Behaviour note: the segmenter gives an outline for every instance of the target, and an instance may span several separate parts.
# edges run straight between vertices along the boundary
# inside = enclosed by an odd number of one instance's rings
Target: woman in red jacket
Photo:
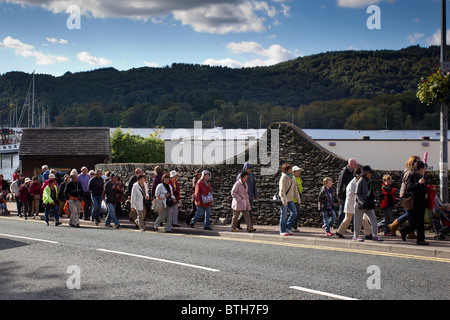
[[[21,186],[19,194],[19,202],[21,203],[23,215],[24,215],[24,219],[27,220],[27,216],[30,215],[31,211],[31,195],[30,191],[31,183],[31,179],[27,178],[26,177],[25,182],[25,183]]]
[[[193,219],[191,220],[190,224],[191,228],[194,228],[196,222],[205,214],[204,225],[204,230],[212,230],[210,226],[211,206],[213,202],[213,198],[212,193],[211,186],[209,182],[211,178],[211,174],[208,170],[204,170],[201,177],[198,181],[195,188],[195,194],[194,196],[195,200],[195,204],[197,208],[197,212]]]

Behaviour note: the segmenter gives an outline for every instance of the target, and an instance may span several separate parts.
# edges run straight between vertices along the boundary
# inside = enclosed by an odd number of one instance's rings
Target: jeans
[[[405,208],[405,213],[402,215],[397,219],[399,223],[402,223],[408,220],[410,223],[411,225],[412,223],[412,210],[406,209]]]
[[[111,221],[112,219],[112,221],[116,226],[120,224],[119,223],[115,212],[115,208],[116,204],[114,203],[105,202],[108,210],[108,213],[105,221],[105,225],[110,225]]]
[[[45,221],[48,225],[48,221],[49,223],[48,217],[50,210],[52,210],[55,218],[55,222],[59,222],[58,207],[56,206],[52,206],[54,207],[45,207],[45,214],[44,212],[45,217]]]
[[[386,233],[390,233],[390,229],[389,229],[388,225],[392,223],[392,207],[386,207],[382,209],[382,213],[384,217],[384,232]]]
[[[330,229],[336,219],[336,214],[334,209],[331,209],[331,214],[330,216],[328,211],[322,211],[323,220],[325,229],[326,232],[330,232]]]
[[[285,233],[287,229],[291,230],[293,227],[294,222],[296,217],[297,217],[297,211],[295,205],[293,201],[289,201],[286,207],[283,203],[280,207],[280,233]],[[288,208],[290,212],[291,213],[288,219],[287,216],[287,212]]]
[[[211,209],[210,207],[205,207],[197,206],[197,212],[193,219],[190,221],[195,224],[205,213],[204,226],[205,227],[210,227],[210,223]]]
[[[22,214],[22,206],[19,200],[18,195],[15,199],[18,213],[18,216],[21,216]]]
[[[91,194],[92,203],[91,210],[92,211],[91,218],[92,221],[99,221],[100,213],[101,211],[102,195],[97,195]]]

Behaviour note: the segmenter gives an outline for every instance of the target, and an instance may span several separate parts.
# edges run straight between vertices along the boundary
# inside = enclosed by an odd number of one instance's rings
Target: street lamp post
[[[446,203],[448,202],[448,110],[447,105],[444,101],[442,104],[441,102],[440,121],[440,140],[441,144],[440,161],[440,197],[443,202]],[[446,36],[447,32],[446,27],[446,0],[441,0],[441,52],[440,56],[441,64],[443,66],[447,59],[446,44],[447,41]],[[441,66],[441,71],[444,72],[443,68]]]

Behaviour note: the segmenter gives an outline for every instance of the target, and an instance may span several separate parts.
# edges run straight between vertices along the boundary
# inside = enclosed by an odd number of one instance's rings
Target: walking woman
[[[204,230],[213,230],[210,226],[211,206],[213,202],[212,190],[210,182],[211,174],[208,170],[203,170],[201,177],[197,182],[194,195],[195,199],[195,203],[197,207],[197,213],[192,219],[190,223],[191,228],[194,228],[196,222],[205,214],[204,223]]]
[[[370,220],[372,229],[372,240],[377,241],[383,241],[378,235],[378,226],[376,217],[374,209],[375,207],[375,199],[373,191],[371,185],[371,179],[373,171],[370,166],[364,166],[361,171],[361,179],[359,179],[356,185],[356,198],[354,220],[354,233],[353,240],[358,241],[365,241],[361,238],[359,236],[362,224],[363,216],[365,213]]]
[[[402,215],[391,224],[388,225],[389,228],[391,232],[392,236],[396,236],[396,231],[400,228],[401,224],[407,221],[408,221],[411,226],[412,224],[412,211],[408,209],[405,209],[405,213]],[[406,183],[406,182],[411,174],[412,174],[414,170],[414,166],[416,162],[421,161],[421,158],[418,156],[411,156],[406,163],[403,176],[402,183]],[[408,238],[417,238],[413,230],[409,236],[408,234]],[[404,195],[403,194],[399,194],[400,198]]]
[[[167,219],[165,226],[165,232],[172,232],[173,212],[173,206],[175,205],[176,199],[173,193],[173,189],[169,182],[170,180],[170,175],[166,172],[162,177],[162,183],[158,184],[155,190],[155,197],[159,200],[163,200],[164,210],[160,212],[158,218],[155,220],[153,228],[154,231],[158,231],[158,226],[162,223]]]
[[[233,197],[232,204],[233,213],[232,224],[232,232],[238,232],[237,223],[238,225],[239,216],[241,212],[244,217],[247,227],[247,232],[253,232],[257,230],[253,228],[251,217],[250,215],[251,207],[249,198],[247,180],[250,174],[246,171],[241,171],[239,179],[234,185],[231,191],[232,199]]]
[[[43,204],[45,208],[45,220],[47,227],[49,224],[49,220],[48,218],[50,210],[52,210],[55,218],[55,226],[57,226],[61,224],[63,224],[59,222],[58,208],[57,205],[57,197],[58,193],[56,185],[56,180],[52,178],[48,180],[48,184],[45,188],[43,192]]]
[[[281,177],[279,181],[279,195],[282,203],[280,207],[280,235],[285,236],[289,235],[293,235],[292,229],[295,219],[297,215],[297,211],[293,199],[295,198],[299,204],[301,201],[296,180],[295,182],[292,166],[291,164],[283,164],[282,169],[282,173]],[[288,219],[287,217],[287,212],[289,208],[290,214]]]
[[[426,194],[425,165],[422,161],[419,161],[414,164],[414,169],[406,181],[406,193],[413,196],[413,209],[409,210],[411,211],[412,224],[411,222],[407,227],[400,229],[401,236],[404,242],[406,240],[406,236],[414,230],[417,230],[417,245],[428,245],[429,243],[425,241],[424,217],[425,211],[427,205]]]
[[[136,225],[139,227],[140,231],[145,231],[145,220],[146,210],[144,202],[146,194],[145,189],[146,191],[145,184],[145,177],[142,173],[137,177],[137,181],[133,184],[131,192],[131,201],[130,205],[132,209],[136,210],[137,214],[137,218],[135,221]]]

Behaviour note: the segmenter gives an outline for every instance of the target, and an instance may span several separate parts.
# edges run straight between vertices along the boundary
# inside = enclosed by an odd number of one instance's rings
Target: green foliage
[[[164,141],[158,138],[158,134],[162,132],[160,130],[146,138],[136,135],[132,135],[128,132],[124,133],[119,127],[112,132],[111,137],[112,157],[113,163],[163,163],[165,160],[165,156]]]
[[[446,72],[444,75],[440,69],[434,73],[426,79],[422,78],[421,82],[418,86],[417,96],[422,103],[426,103],[428,105],[435,103],[439,104],[442,103],[450,103],[450,73]]]
[[[412,126],[419,129],[434,129],[440,125],[434,121],[439,110],[434,103],[425,110],[416,96],[417,80],[427,76],[439,64],[439,47],[424,48],[415,46],[400,50],[329,52],[296,59],[268,67],[234,69],[201,65],[175,64],[162,68],[139,68],[121,72],[112,68],[107,68],[55,77],[48,75],[36,75],[36,103],[48,109],[52,126],[153,127],[157,126],[170,128],[193,127],[193,121],[203,120],[203,127],[221,126],[225,128],[246,128],[248,114],[248,127],[253,128],[265,128],[271,123],[277,121],[291,121],[303,128],[368,129],[386,129],[402,129]],[[10,72],[0,76],[0,115],[2,119],[9,119],[9,104],[18,105],[20,114],[31,77],[28,73]]]

